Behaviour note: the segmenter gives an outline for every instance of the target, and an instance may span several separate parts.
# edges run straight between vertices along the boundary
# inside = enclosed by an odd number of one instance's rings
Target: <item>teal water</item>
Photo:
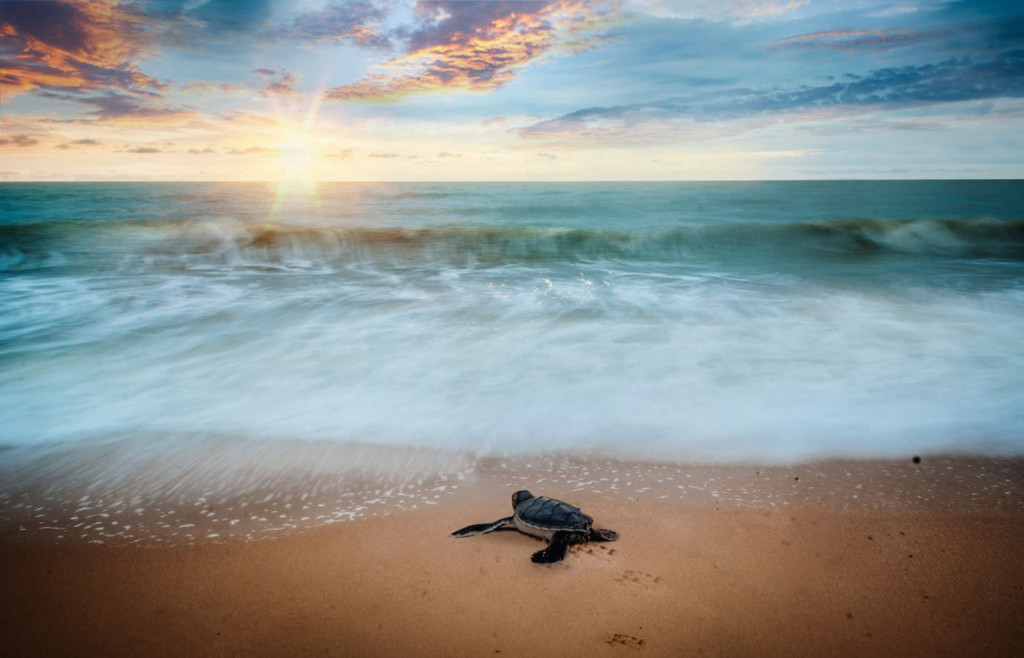
[[[532,184],[322,184],[313,197],[276,198],[274,186],[262,184],[0,184],[0,445],[62,445],[129,436],[154,445],[199,437],[344,442],[437,448],[486,454],[568,451],[715,461],[744,460],[787,461],[824,456],[897,456],[948,451],[1024,455],[1024,183],[1017,181]]]

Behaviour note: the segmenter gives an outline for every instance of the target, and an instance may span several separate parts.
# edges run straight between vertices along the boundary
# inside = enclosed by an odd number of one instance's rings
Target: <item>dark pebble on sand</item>
[[[922,461],[921,460],[920,456],[916,456],[916,454],[912,459],[913,463],[918,464]]]

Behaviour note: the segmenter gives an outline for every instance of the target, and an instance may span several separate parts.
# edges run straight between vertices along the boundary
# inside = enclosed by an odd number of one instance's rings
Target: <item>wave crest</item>
[[[873,257],[885,253],[929,257],[1024,259],[1024,220],[967,219],[947,220],[842,220],[770,224],[732,223],[710,225],[690,224],[659,230],[624,231],[545,227],[433,226],[429,227],[307,226],[276,222],[248,222],[232,219],[80,225],[61,224],[3,227],[0,232],[0,270],[36,269],[96,258],[141,258],[187,265],[346,262],[377,262],[414,265],[428,263],[488,266],[551,261],[683,261],[706,258],[725,260],[773,257],[846,258]]]
[[[791,254],[858,257],[883,253],[970,258],[1024,258],[1024,222],[985,219],[904,221],[864,219],[766,225],[762,224],[687,225],[663,230],[619,231],[575,228],[447,226],[412,228],[372,227],[309,227],[275,223],[193,223],[182,230],[181,242],[190,254],[227,255],[249,261],[292,259],[338,259],[359,261],[450,262],[487,265],[550,260],[641,260],[672,261],[708,257],[745,257],[744,252]]]

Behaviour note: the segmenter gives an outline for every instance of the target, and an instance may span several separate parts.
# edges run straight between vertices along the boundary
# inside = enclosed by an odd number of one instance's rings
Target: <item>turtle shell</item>
[[[593,519],[578,508],[562,501],[546,497],[533,497],[519,504],[515,512],[515,516],[528,525],[538,528],[555,531],[584,532],[592,525]]]

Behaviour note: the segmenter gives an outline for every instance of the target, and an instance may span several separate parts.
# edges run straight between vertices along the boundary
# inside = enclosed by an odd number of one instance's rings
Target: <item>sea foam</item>
[[[0,442],[9,446],[58,445],[123,437],[243,437],[256,441],[303,440],[433,449],[479,455],[567,451],[710,461],[753,460],[782,462],[821,456],[879,457],[945,451],[1017,454],[1024,450],[1019,392],[1024,386],[1024,224],[1016,205],[1021,186],[1004,183],[915,184],[499,185],[326,186],[311,204],[277,207],[268,188],[249,185],[4,185],[0,288]]]

